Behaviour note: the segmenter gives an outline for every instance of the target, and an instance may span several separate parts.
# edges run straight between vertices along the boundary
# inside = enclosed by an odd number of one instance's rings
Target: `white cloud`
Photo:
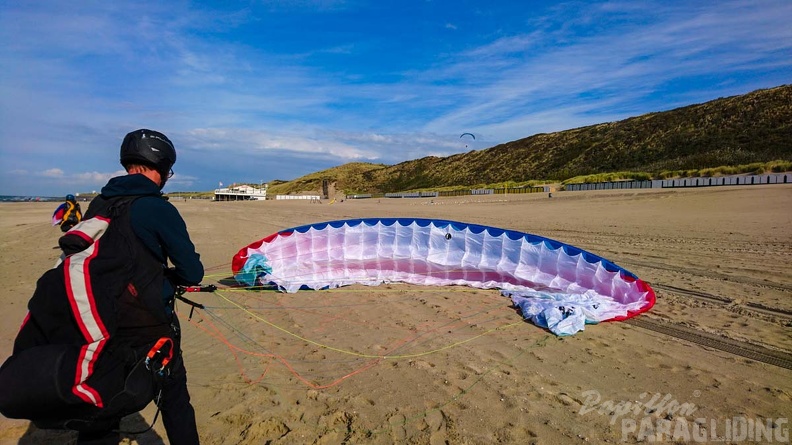
[[[445,131],[454,128],[479,126],[500,134],[504,140],[531,135],[525,130],[552,131],[568,128],[570,124],[580,125],[599,122],[657,110],[659,101],[644,100],[679,79],[733,72],[737,77],[742,69],[773,65],[775,69],[790,70],[792,59],[779,57],[792,49],[792,28],[784,24],[792,17],[790,2],[765,2],[761,5],[748,5],[743,2],[720,3],[717,7],[685,9],[672,5],[650,3],[639,9],[632,3],[607,3],[607,10],[581,9],[579,13],[587,19],[562,18],[573,23],[554,30],[543,29],[521,35],[507,36],[468,51],[455,63],[451,63],[432,73],[437,80],[458,79],[463,83],[459,90],[469,99],[465,105],[441,115],[427,123],[426,130]],[[641,18],[628,25],[616,26],[588,36],[575,26],[603,20],[603,13],[632,16],[641,11]],[[691,95],[664,99],[666,109],[687,104]],[[698,99],[710,100],[719,96],[711,84],[698,95]],[[652,16],[645,16],[643,10],[653,10]],[[520,133],[501,131],[511,127]],[[621,108],[623,113],[613,114],[616,108]],[[747,92],[754,88],[750,86],[739,92]],[[635,106],[642,100],[646,101],[644,106]],[[476,82],[465,87],[465,82]]]
[[[42,176],[56,178],[60,178],[64,176],[64,174],[63,170],[56,168],[52,168],[54,169],[49,169],[42,172],[41,173]]]
[[[296,155],[307,155],[326,156],[344,160],[376,159],[378,153],[344,143],[332,138],[335,133],[329,133],[327,138],[320,132],[310,136],[268,131],[261,131],[241,129],[215,128],[191,129],[188,133],[190,140],[187,145],[199,150],[230,151],[239,155],[248,155],[265,152],[286,152]]]
[[[103,185],[113,177],[124,175],[127,173],[122,170],[111,173],[89,172],[76,173],[68,178],[78,184],[83,185],[88,184],[99,185]]]

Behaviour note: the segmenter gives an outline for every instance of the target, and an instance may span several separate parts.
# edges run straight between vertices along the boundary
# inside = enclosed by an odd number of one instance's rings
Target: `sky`
[[[162,131],[174,142],[179,156],[166,192],[212,190],[220,185],[288,180],[353,161],[391,165],[426,156],[444,156],[487,148],[529,136],[617,120],[792,83],[792,0],[715,1],[695,0],[534,1],[404,0],[115,1],[0,0],[0,195],[51,196],[97,191],[112,177],[124,174],[117,158],[124,134],[142,127]]]

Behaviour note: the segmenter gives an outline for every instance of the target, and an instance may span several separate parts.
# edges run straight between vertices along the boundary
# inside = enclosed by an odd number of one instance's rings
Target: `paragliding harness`
[[[92,204],[84,220],[60,238],[59,244],[64,253],[58,265],[42,275],[28,304],[29,311],[15,340],[13,353],[0,368],[0,413],[9,418],[29,419],[39,428],[65,429],[90,432],[113,429],[121,417],[140,411],[153,401],[159,404],[162,386],[172,367],[180,366],[180,333],[175,315],[169,316],[162,295],[165,266],[139,242],[130,224],[129,207],[139,196],[104,197],[100,195]]]
[[[67,232],[69,230],[79,223],[82,219],[82,215],[78,203],[70,201],[65,201],[65,208],[62,220],[60,224],[60,227],[63,232]]]
[[[149,349],[143,362],[154,383],[156,393],[153,399],[157,408],[153,420],[147,428],[137,431],[117,431],[128,434],[142,434],[152,429],[158,418],[161,408],[160,404],[164,382],[170,375],[175,363],[174,359],[182,360],[180,356],[174,357],[174,353],[180,354],[180,350],[176,350],[177,346],[172,338],[162,337]],[[204,309],[204,305],[185,298],[183,294],[187,292],[214,292],[217,288],[213,284],[204,286],[177,286],[174,298],[170,302],[171,310],[174,308],[176,298],[192,306],[190,312],[189,319],[191,319],[195,308]],[[176,342],[180,336],[180,331],[177,324],[172,326],[176,334]]]

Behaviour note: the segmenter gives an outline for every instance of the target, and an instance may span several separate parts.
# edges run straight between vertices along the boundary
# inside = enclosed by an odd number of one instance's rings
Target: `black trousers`
[[[162,386],[162,396],[159,406],[170,445],[195,445],[199,444],[194,408],[192,407],[187,387],[187,379],[186,370],[179,350],[179,355],[175,360],[170,376],[165,379]],[[121,439],[121,433],[119,429],[120,418],[110,430],[88,433],[79,432],[77,445],[117,445]]]
[[[180,350],[177,367],[173,370],[170,377],[165,381],[160,405],[163,421],[169,441],[171,445],[198,445],[199,441],[194,409],[190,402],[190,398],[187,387],[187,376]]]

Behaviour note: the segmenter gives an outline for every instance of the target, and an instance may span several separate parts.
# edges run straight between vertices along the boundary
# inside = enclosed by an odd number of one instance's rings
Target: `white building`
[[[214,200],[219,201],[255,200],[265,200],[267,195],[267,183],[257,187],[245,184],[242,185],[215,189],[215,195]]]

